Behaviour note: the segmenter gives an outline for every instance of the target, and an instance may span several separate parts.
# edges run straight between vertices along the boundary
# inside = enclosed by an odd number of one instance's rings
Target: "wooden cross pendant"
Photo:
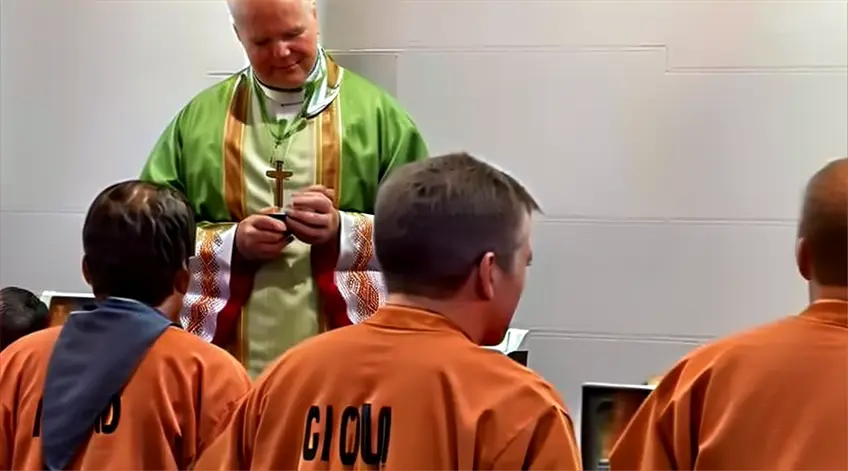
[[[266,172],[266,176],[274,180],[275,181],[274,192],[274,205],[280,210],[282,210],[284,205],[284,198],[283,194],[284,190],[284,182],[288,180],[293,174],[293,173],[284,169],[284,161],[275,161],[275,168]]]

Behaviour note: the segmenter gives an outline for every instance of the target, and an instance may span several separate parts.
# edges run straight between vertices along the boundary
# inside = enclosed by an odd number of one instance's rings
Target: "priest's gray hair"
[[[231,23],[235,24],[235,18],[237,14],[238,6],[243,0],[226,0],[227,5],[230,15]],[[316,0],[302,0],[303,6],[307,14],[316,6]]]

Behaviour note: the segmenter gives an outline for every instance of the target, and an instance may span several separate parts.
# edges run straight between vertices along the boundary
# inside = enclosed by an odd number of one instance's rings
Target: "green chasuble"
[[[142,172],[141,179],[169,185],[187,195],[199,222],[196,253],[190,264],[192,278],[181,317],[184,328],[231,351],[254,376],[294,344],[317,333],[366,319],[384,300],[385,293],[372,245],[372,211],[381,179],[400,165],[427,157],[427,148],[413,121],[392,97],[359,75],[338,67],[322,49],[315,67],[303,89],[303,105],[288,119],[279,120],[267,112],[273,104],[249,68],[200,93],[184,107],[158,140]],[[243,259],[234,247],[235,226],[240,220],[274,204],[274,181],[266,175],[279,159],[292,175],[284,186],[291,192],[317,183],[333,189],[341,221],[338,241],[313,247],[296,240],[287,246],[280,258],[260,265]]]

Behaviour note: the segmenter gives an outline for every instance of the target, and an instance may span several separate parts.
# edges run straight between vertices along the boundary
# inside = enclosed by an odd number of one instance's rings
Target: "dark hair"
[[[842,158],[831,162],[815,174],[810,180],[806,189],[798,235],[805,240],[811,254],[811,261],[816,280],[821,285],[836,286],[848,286],[848,158]]]
[[[389,292],[440,298],[452,295],[461,287],[485,253],[493,252],[500,267],[511,270],[519,243],[520,228],[527,214],[539,210],[538,204],[523,186],[507,174],[465,153],[455,153],[404,165],[389,175],[379,190],[375,210],[374,235],[375,250]]]
[[[194,254],[196,231],[194,214],[184,196],[176,190],[160,185],[134,180],[114,184],[102,191],[95,199],[88,211],[83,228],[83,244],[86,265],[94,294],[99,297],[114,296],[132,299],[156,307],[174,292],[174,279],[179,270],[187,266],[189,257]]]
[[[7,287],[0,290],[0,350],[4,349],[11,343],[24,336],[45,328],[49,326],[49,311],[46,305],[30,291],[16,287]]]

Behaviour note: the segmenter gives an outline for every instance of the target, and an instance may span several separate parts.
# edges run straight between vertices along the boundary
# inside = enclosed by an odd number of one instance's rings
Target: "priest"
[[[360,76],[339,66],[318,42],[318,23],[313,0],[228,0],[235,31],[251,65],[194,97],[175,117],[156,144],[141,174],[144,180],[166,184],[187,194],[200,223],[196,254],[191,266],[192,280],[181,317],[185,328],[230,350],[254,377],[278,356],[305,337],[366,319],[386,297],[372,247],[372,212],[378,186],[386,175],[405,163],[426,158],[428,148],[410,117],[391,96]]]

